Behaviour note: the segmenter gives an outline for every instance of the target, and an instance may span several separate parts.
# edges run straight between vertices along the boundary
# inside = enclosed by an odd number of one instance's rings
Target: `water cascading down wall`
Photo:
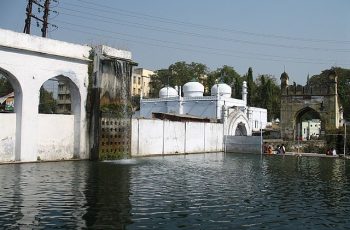
[[[91,103],[90,108],[90,141],[91,159],[95,160],[128,158],[130,155],[131,144],[130,140],[131,132],[131,117],[132,113],[130,89],[132,67],[136,64],[132,62],[130,52],[118,50],[106,46],[102,46],[95,49],[94,60],[94,72],[92,78],[93,85],[90,92],[90,99]]]

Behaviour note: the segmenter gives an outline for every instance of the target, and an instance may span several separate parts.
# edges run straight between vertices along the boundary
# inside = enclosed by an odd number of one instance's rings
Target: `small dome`
[[[178,96],[178,91],[173,88],[169,86],[165,86],[167,87],[163,87],[159,92],[159,97],[162,98],[174,97]]]
[[[189,82],[184,85],[183,88],[184,97],[203,97],[204,90],[204,86],[202,84],[198,82],[192,81],[193,82]]]
[[[216,96],[218,91],[219,88],[219,92],[220,96],[222,96],[226,98],[231,98],[231,96],[232,90],[230,86],[224,83],[218,83],[220,84],[216,84],[212,86],[211,91],[211,96]]]
[[[285,79],[289,79],[289,77],[287,73],[285,72],[284,71],[281,75],[280,79],[282,80]]]

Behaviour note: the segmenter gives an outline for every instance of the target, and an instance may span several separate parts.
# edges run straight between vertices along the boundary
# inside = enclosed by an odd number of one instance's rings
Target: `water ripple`
[[[260,156],[239,154],[232,155],[220,153],[165,157],[159,157],[130,160],[99,162],[72,162],[8,165],[0,165],[0,227],[7,229],[79,229],[83,228],[100,229],[346,229],[350,228],[348,217],[350,209],[350,163],[341,159],[316,158],[272,157],[260,158]]]

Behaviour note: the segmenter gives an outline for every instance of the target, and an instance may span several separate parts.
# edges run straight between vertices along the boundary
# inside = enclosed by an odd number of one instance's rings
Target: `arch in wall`
[[[72,127],[66,127],[73,130],[74,141],[74,145],[73,158],[78,158],[80,150],[80,143],[81,111],[81,96],[79,88],[72,80],[71,78],[63,75],[58,75],[58,76],[51,78],[46,81],[41,85],[39,93],[40,97],[38,108],[38,113],[43,114],[47,114],[49,120],[52,115],[51,119],[60,119],[57,117],[61,116],[62,120],[64,120],[66,115],[67,117],[72,116],[74,121]],[[50,86],[46,86],[49,82],[53,85],[50,90]],[[53,127],[56,124],[52,124]]]
[[[240,122],[240,124],[239,122],[235,131],[235,136],[247,136],[247,130],[244,123]]]
[[[22,88],[17,78],[13,74],[6,70],[0,67],[0,74],[9,81],[12,87],[14,94],[13,102],[14,106],[13,114],[0,114],[1,118],[8,120],[15,120],[14,124],[9,124],[8,122],[4,121],[2,133],[5,136],[7,131],[10,136],[2,137],[0,144],[0,150],[3,154],[2,158],[5,154],[9,154],[10,160],[20,160],[21,132],[21,127],[22,105],[22,96],[23,98]],[[13,136],[11,134],[11,129],[15,132]],[[1,160],[7,161],[7,158]],[[8,143],[3,143],[6,142]],[[5,128],[6,125],[6,129]]]
[[[252,133],[247,116],[241,111],[239,110],[235,110],[234,112],[230,113],[227,120],[228,128],[227,134],[229,135],[236,136],[250,136]]]
[[[303,108],[296,112],[294,117],[295,125],[295,138],[298,139],[310,139],[310,136],[316,132],[310,133],[310,128],[314,128],[309,126],[311,125],[305,123],[307,122],[313,121],[313,124],[310,124],[316,126],[316,124],[318,128],[317,137],[320,133],[321,127],[323,127],[324,123],[322,118],[319,112],[312,108],[308,106]]]

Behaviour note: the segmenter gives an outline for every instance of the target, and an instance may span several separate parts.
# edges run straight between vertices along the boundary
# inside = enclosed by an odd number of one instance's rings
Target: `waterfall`
[[[129,158],[130,154],[131,118],[132,113],[131,104],[130,86],[132,65],[128,61],[120,60],[105,60],[102,64],[102,72],[101,83],[100,100],[101,122],[100,150],[99,154],[101,159],[110,159]]]

